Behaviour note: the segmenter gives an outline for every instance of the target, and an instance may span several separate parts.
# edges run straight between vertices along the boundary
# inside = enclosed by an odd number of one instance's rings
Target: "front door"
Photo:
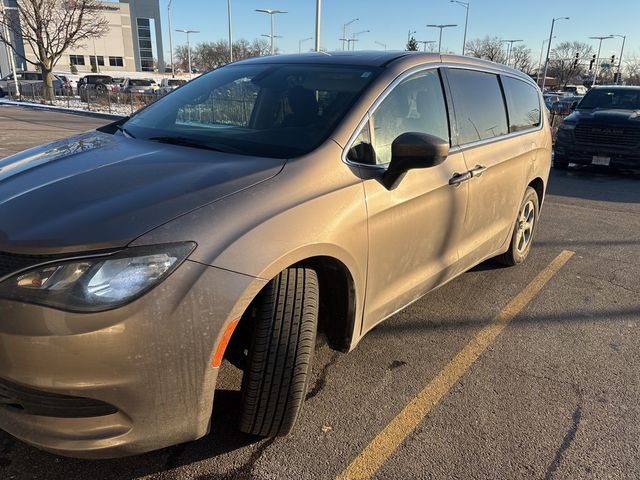
[[[458,258],[457,248],[467,207],[467,184],[453,186],[448,183],[454,175],[466,171],[462,152],[453,153],[441,164],[432,168],[410,170],[395,189],[389,190],[382,185],[378,176],[364,181],[369,227],[369,260],[363,333],[382,320],[450,278]],[[397,84],[372,113],[370,121],[370,138],[375,163],[382,168],[391,160],[391,144],[401,133],[412,132],[428,133],[449,140],[450,136],[447,111],[440,74],[437,69],[429,69],[414,74]]]

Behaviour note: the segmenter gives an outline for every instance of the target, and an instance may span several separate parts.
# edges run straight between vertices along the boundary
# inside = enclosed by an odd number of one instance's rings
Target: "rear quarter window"
[[[457,69],[450,69],[447,73],[452,94],[456,121],[458,128],[458,143],[462,145],[482,140],[494,138],[508,133],[507,119],[504,101],[497,75],[480,71]]]
[[[509,128],[511,132],[516,132],[536,127],[540,125],[541,119],[541,110],[538,92],[536,88],[525,82],[511,77],[503,76],[502,79],[508,110],[509,114]]]

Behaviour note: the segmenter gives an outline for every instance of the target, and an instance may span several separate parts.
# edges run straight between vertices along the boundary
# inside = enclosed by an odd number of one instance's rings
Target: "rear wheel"
[[[518,216],[515,223],[510,245],[509,250],[505,253],[496,258],[498,261],[508,266],[512,266],[520,264],[524,262],[529,253],[537,224],[539,208],[538,196],[535,190],[531,187],[527,187],[525,194],[518,212]]]
[[[242,383],[240,429],[247,433],[264,436],[281,436],[290,433],[300,411],[306,395],[316,338],[319,297],[318,279],[315,270],[302,267],[292,267],[282,272],[267,285],[261,295],[252,339]]]

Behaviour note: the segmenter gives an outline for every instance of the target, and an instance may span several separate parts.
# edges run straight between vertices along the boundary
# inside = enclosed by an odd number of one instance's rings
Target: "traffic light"
[[[590,61],[589,67],[589,71],[591,71],[596,60],[596,55],[595,53],[592,57],[592,59]]]
[[[612,55],[610,60],[610,64],[613,66],[615,63],[615,55]]]
[[[573,67],[574,69],[578,67],[579,57],[579,53],[576,53],[575,55],[575,59],[573,65]]]

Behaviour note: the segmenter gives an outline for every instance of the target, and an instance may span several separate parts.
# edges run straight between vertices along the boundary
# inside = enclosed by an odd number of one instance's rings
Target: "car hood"
[[[141,235],[181,215],[273,177],[282,169],[286,160],[244,156],[163,144],[93,131],[19,153],[0,161],[0,252],[52,254],[122,247]]]
[[[566,120],[576,122],[595,123],[600,124],[604,123],[612,125],[635,124],[640,125],[640,110],[616,109],[597,109],[593,110],[583,109],[578,109],[565,119]]]

